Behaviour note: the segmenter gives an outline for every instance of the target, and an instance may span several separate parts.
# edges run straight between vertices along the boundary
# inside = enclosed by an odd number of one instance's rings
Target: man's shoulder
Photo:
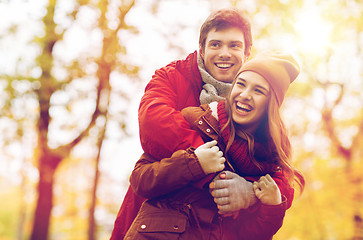
[[[186,57],[187,58],[175,60],[171,62],[164,67],[160,68],[160,70],[175,71],[181,72],[182,73],[187,72],[194,71],[198,69],[197,62],[197,51],[195,51],[191,53]]]

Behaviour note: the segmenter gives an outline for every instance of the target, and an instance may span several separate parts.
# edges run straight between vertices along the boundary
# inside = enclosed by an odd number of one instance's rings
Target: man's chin
[[[217,80],[221,82],[230,83],[234,82],[233,81],[233,78],[231,77],[227,77],[223,76],[225,77],[214,78]]]

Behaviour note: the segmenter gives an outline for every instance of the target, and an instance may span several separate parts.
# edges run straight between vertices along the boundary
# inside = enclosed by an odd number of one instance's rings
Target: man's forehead
[[[243,31],[239,29],[234,27],[235,28],[229,28],[217,30],[215,28],[208,32],[207,36],[207,40],[209,41],[218,40],[225,40],[239,42],[244,42],[244,36]]]

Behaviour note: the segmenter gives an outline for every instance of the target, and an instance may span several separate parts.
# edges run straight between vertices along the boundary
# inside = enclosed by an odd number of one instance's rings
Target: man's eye
[[[233,44],[232,43],[231,48],[235,49],[239,49],[242,48],[240,44]]]

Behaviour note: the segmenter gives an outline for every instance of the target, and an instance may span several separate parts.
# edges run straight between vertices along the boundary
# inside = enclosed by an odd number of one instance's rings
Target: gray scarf
[[[227,83],[219,81],[214,78],[206,71],[204,63],[202,58],[199,53],[197,59],[198,66],[202,79],[204,83],[203,88],[200,94],[200,103],[203,104],[210,103],[214,101],[218,102],[225,99],[232,85],[231,83]]]

